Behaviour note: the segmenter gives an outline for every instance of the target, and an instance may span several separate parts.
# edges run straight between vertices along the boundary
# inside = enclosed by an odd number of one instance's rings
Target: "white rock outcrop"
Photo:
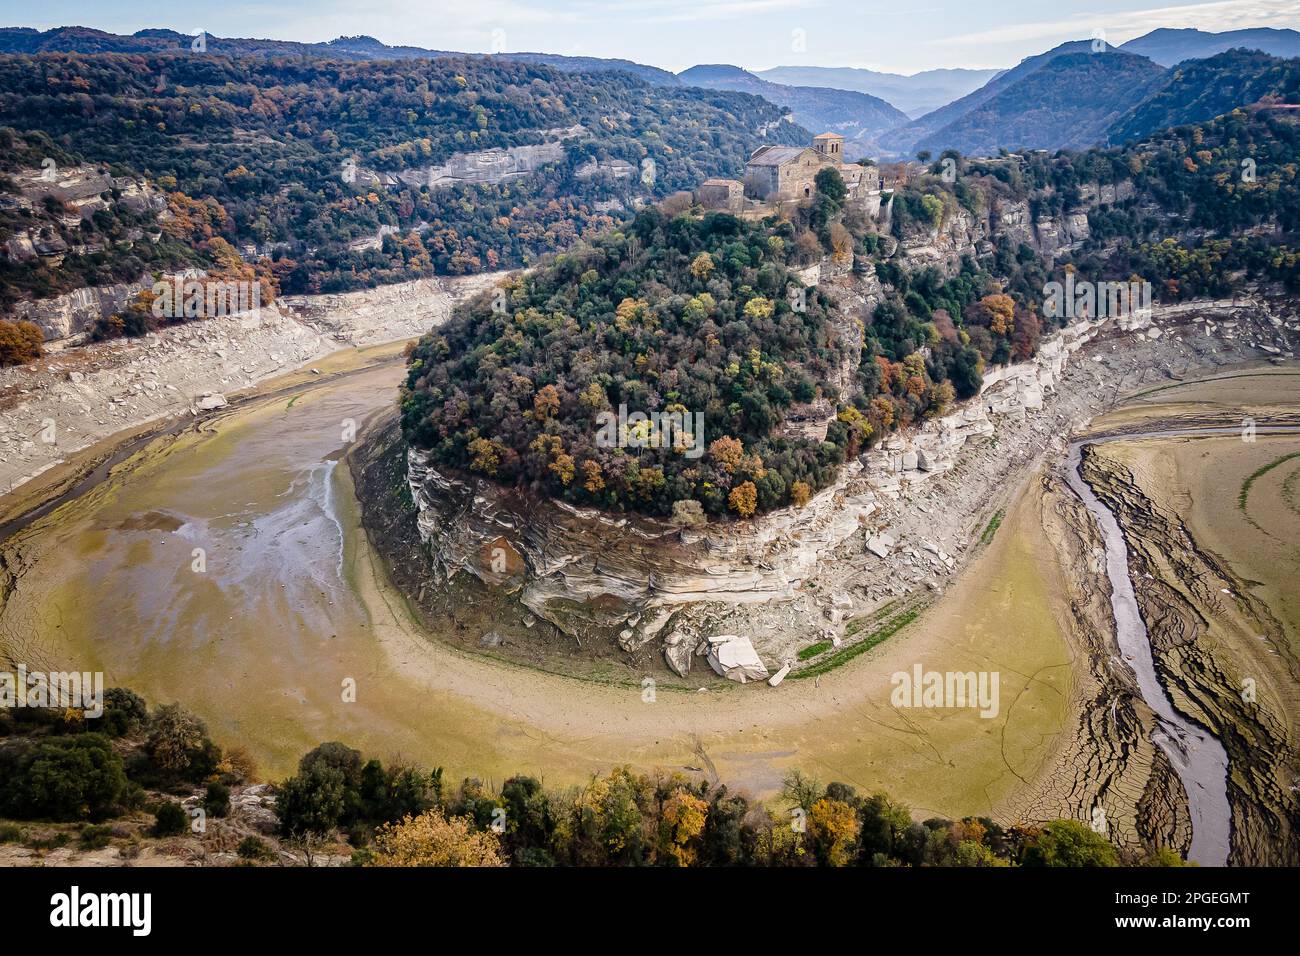
[[[708,638],[708,647],[706,658],[711,666],[719,675],[743,684],[752,681],[760,681],[769,679],[769,672],[748,637],[734,635],[716,635]]]

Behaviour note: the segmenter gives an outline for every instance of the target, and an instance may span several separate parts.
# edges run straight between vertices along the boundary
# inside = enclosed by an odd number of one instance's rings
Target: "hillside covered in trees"
[[[1109,141],[1117,145],[1147,136],[1166,128],[1211,120],[1234,109],[1263,101],[1295,103],[1300,96],[1300,59],[1282,59],[1252,50],[1234,49],[1200,60],[1189,61],[1170,71],[1166,82],[1114,123],[1108,131]]]
[[[1030,358],[1049,327],[1066,320],[1043,318],[1044,285],[1071,270],[1092,281],[1148,280],[1160,301],[1229,294],[1251,278],[1300,287],[1293,235],[1300,217],[1296,180],[1297,126],[1288,113],[1257,109],[1162,133],[1157,143],[964,163],[952,183],[941,175],[942,159],[894,195],[891,228],[900,241],[947,225],[959,214],[992,222],[988,251],[969,255],[948,278],[936,268],[910,269],[857,210],[844,206],[843,184],[833,172],[819,179],[817,196],[790,215],[757,222],[666,207],[643,210],[628,227],[576,247],[498,292],[462,307],[450,323],[424,338],[412,356],[402,407],[407,441],[431,451],[437,465],[583,505],[668,516],[679,502],[696,501],[706,515],[743,517],[803,501],[835,480],[840,465],[880,439],[978,393],[986,367]],[[601,416],[619,408],[647,413],[689,412],[703,419],[703,455],[652,442],[612,448],[599,442]],[[882,285],[881,298],[860,324],[816,290],[805,290],[793,271],[823,259],[869,261]],[[1014,204],[1026,205],[1034,221],[1086,211],[1092,235],[1080,247],[1045,258],[997,223]],[[830,417],[824,439],[791,426],[811,414]],[[1128,198],[1099,204],[1096,191],[1119,183]]]
[[[269,257],[283,293],[333,292],[441,273],[461,274],[528,264],[622,220],[637,199],[661,197],[712,176],[738,174],[750,152],[763,142],[804,142],[807,132],[780,120],[782,111],[754,95],[655,86],[622,72],[576,73],[489,57],[414,59],[392,62],[338,62],[320,58],[227,57],[189,54],[45,54],[0,56],[0,127],[10,127],[9,140],[34,146],[32,134],[46,134],[65,162],[102,164],[117,175],[142,176],[167,196],[170,234],[204,255],[212,238],[221,238],[249,257]],[[534,145],[561,141],[560,158],[499,182],[428,185],[422,173],[459,155]],[[74,259],[5,271],[10,297],[74,288],[90,271]],[[146,263],[174,265],[182,257],[172,248]],[[118,275],[116,246],[104,268]],[[393,178],[377,183],[364,170]],[[364,173],[349,178],[348,163]],[[402,181],[397,173],[421,171]]]
[[[730,215],[644,210],[628,228],[575,248],[506,287],[496,298],[487,294],[459,309],[453,319],[424,338],[412,355],[402,406],[407,441],[431,451],[437,464],[581,504],[667,516],[679,501],[699,501],[705,514],[745,517],[792,503],[798,505],[834,481],[840,465],[871,442],[978,392],[985,358],[1004,361],[1033,353],[1039,320],[1019,309],[973,261],[949,281],[932,269],[913,277],[886,263],[882,274],[897,290],[863,329],[791,272],[828,255],[843,260],[874,249],[877,238],[842,205],[843,182],[831,172],[814,201],[792,218],[747,222]],[[703,420],[703,448],[673,447],[670,436],[629,448],[603,446],[599,440],[601,417],[621,406],[639,412],[686,413]],[[816,407],[831,418],[823,441],[786,426]],[[978,338],[958,334],[953,321],[970,325]]]
[[[1241,290],[1248,281],[1278,282],[1290,291],[1300,288],[1296,233],[1300,228],[1300,125],[1293,110],[1267,108],[1237,109],[1208,122],[1159,131],[1146,142],[1084,152],[1025,156],[1019,164],[972,161],[951,187],[932,175],[926,179],[926,191],[951,196],[950,202],[1001,203],[1027,198],[1036,217],[1087,210],[1090,236],[1080,249],[1056,259],[1057,270],[1070,266],[1098,278],[1125,278],[1133,274],[1153,282],[1157,301],[1174,302],[1200,296],[1221,297]],[[1098,184],[1131,184],[1132,196],[1104,206],[1086,199],[1083,191]]]

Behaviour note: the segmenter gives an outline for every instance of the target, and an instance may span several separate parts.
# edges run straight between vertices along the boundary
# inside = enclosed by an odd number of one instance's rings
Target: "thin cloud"
[[[1161,27],[1172,28],[1194,27],[1209,32],[1219,32],[1253,27],[1294,26],[1300,16],[1300,3],[1295,0],[1217,0],[1217,2],[1162,7],[1131,11],[1111,11],[1077,15],[1066,19],[1004,25],[977,33],[971,33],[928,41],[930,46],[956,48],[1036,40],[1086,39],[1092,36],[1094,30],[1101,29],[1110,37],[1127,40]]]

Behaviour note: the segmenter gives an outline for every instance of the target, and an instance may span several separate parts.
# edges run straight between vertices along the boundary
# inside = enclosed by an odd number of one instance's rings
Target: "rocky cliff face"
[[[992,252],[994,238],[1005,237],[1017,244],[1027,245],[1041,256],[1050,259],[1081,247],[1091,236],[1088,214],[1092,209],[1133,198],[1134,190],[1132,182],[1124,181],[1117,184],[1086,184],[1080,188],[1082,206],[1066,214],[1034,216],[1028,201],[995,201],[990,209],[981,215],[975,215],[963,207],[947,215],[938,227],[926,228],[911,223],[896,250],[899,262],[911,270],[933,266],[949,277],[958,273],[963,257],[979,257]]]
[[[524,605],[570,634],[616,631],[625,650],[635,650],[657,635],[677,608],[696,602],[763,602],[790,598],[815,567],[820,555],[859,529],[859,517],[872,513],[874,501],[848,491],[849,479],[863,470],[859,462],[845,469],[845,481],[818,494],[802,509],[785,509],[751,522],[712,522],[697,528],[638,516],[620,516],[534,497],[479,479],[462,480],[433,469],[426,454],[413,448],[408,454],[408,482],[419,513],[419,530],[441,570],[449,576],[465,572],[517,594]]]
[[[106,169],[90,165],[59,167],[51,160],[41,169],[18,169],[10,176],[18,190],[2,197],[0,205],[22,211],[29,225],[8,236],[0,246],[0,259],[20,268],[33,267],[38,259],[56,267],[67,254],[89,255],[104,250],[103,240],[78,240],[81,222],[102,211],[110,211],[119,206],[148,220],[144,226],[130,230],[128,242],[154,242],[161,233],[161,224],[168,216],[165,198],[144,180],[112,176]],[[41,327],[47,341],[66,338],[86,330],[96,320],[117,311],[152,278],[143,276],[135,282],[82,288],[54,297],[19,303],[10,314],[0,318],[29,321]]]
[[[279,297],[278,304],[300,322],[320,333],[355,346],[364,346],[401,338],[416,337],[446,321],[456,303],[496,284],[507,272],[489,272],[470,276],[423,279],[365,290],[336,294]]]
[[[143,337],[75,347],[56,348],[36,363],[0,370],[0,491],[9,491],[79,451],[118,432],[149,421],[199,412],[225,404],[224,396],[309,363],[348,344],[362,346],[415,337],[444,322],[457,302],[496,282],[501,273],[469,277],[418,281],[339,295],[292,297],[252,312],[170,326]]]
[[[41,328],[47,342],[67,338],[86,331],[99,319],[121,311],[132,297],[146,287],[143,281],[105,286],[84,287],[60,296],[18,303],[8,318],[32,322]]]

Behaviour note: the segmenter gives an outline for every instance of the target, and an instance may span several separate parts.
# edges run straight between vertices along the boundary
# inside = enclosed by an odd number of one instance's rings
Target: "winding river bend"
[[[5,529],[5,550],[22,576],[17,591],[0,604],[0,645],[8,638],[29,659],[105,671],[108,682],[132,687],[154,701],[180,701],[203,716],[219,739],[249,743],[265,770],[275,776],[291,772],[298,756],[324,739],[342,739],[369,752],[499,776],[522,768],[544,770],[553,779],[576,782],[593,770],[621,763],[688,769],[712,765],[725,780],[761,793],[775,790],[788,766],[812,766],[867,787],[878,780],[933,815],[993,809],[970,795],[935,797],[953,765],[915,746],[916,727],[892,730],[888,675],[926,653],[950,653],[967,640],[970,601],[987,601],[980,579],[1008,580],[1006,572],[963,575],[948,621],[942,605],[921,632],[888,647],[870,669],[846,668],[799,695],[662,693],[654,708],[643,704],[639,687],[595,686],[489,662],[410,635],[398,595],[386,592],[358,525],[351,485],[339,464],[356,425],[390,405],[402,369],[395,365],[371,369],[303,392],[258,400],[220,417],[132,449],[131,457],[49,509]],[[1176,711],[1159,682],[1127,569],[1127,551],[1116,520],[1077,473],[1084,442],[1070,447],[1070,482],[1103,529],[1120,645],[1162,727],[1155,741],[1168,753],[1188,792],[1193,828],[1192,858],[1204,864],[1225,863],[1231,839],[1225,752],[1217,739]],[[935,748],[954,748],[981,793],[1006,792],[1049,755],[1038,722],[990,736],[951,718],[921,725]],[[1019,606],[1045,607],[1046,593],[1028,584],[997,592],[998,608],[976,616],[1002,621]],[[1041,679],[1026,683],[1020,714],[1052,710],[1059,695]],[[1018,753],[1015,777],[1005,769],[1005,743],[1017,733],[1038,742]],[[1095,441],[1234,432],[1202,429],[1125,435]],[[1029,568],[1015,537],[1001,537],[1001,551]],[[353,678],[360,690],[354,703],[341,700],[340,685]],[[205,567],[195,572],[195,549],[202,549]],[[974,654],[989,653],[980,637]]]
[[[246,747],[270,780],[293,772],[300,756],[323,740],[341,740],[365,753],[498,781],[525,771],[557,784],[580,784],[613,766],[702,773],[765,799],[795,768],[892,794],[926,816],[990,815],[1014,819],[1008,801],[1047,766],[1068,716],[1069,653],[1049,608],[1056,592],[1045,540],[1032,532],[1031,507],[1015,506],[974,574],[964,575],[919,622],[854,665],[775,690],[765,687],[661,688],[652,706],[643,698],[642,671],[629,669],[625,680],[580,681],[464,651],[416,627],[362,531],[349,469],[338,464],[371,416],[391,408],[403,367],[393,364],[243,402],[138,446],[39,514],[0,530],[0,559],[14,576],[12,593],[0,596],[0,654],[41,668],[103,671],[107,686],[130,686],[152,703],[178,702],[203,718],[219,743]],[[934,659],[961,670],[984,670],[1010,659],[1020,666],[1003,674],[1002,694],[1017,703],[990,721],[971,710],[918,709],[901,721],[891,702],[891,674]]]
[[[1171,429],[1107,436],[1075,442],[1070,446],[1067,461],[1067,482],[1096,520],[1103,537],[1117,640],[1125,661],[1135,674],[1143,699],[1159,719],[1160,728],[1152,739],[1168,755],[1187,792],[1193,834],[1188,858],[1204,866],[1221,866],[1227,864],[1231,837],[1231,810],[1227,796],[1228,757],[1222,743],[1207,730],[1176,711],[1157,675],[1147,628],[1140,613],[1133,584],[1128,572],[1128,547],[1115,515],[1104,505],[1081,474],[1082,454],[1085,446],[1122,441],[1186,437],[1209,437],[1238,434],[1237,427]],[[1278,425],[1260,432],[1297,432],[1300,428]]]

